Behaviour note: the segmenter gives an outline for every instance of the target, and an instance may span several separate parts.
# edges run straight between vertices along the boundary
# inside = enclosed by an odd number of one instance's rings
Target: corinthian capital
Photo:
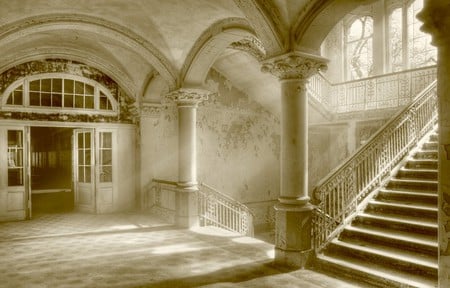
[[[282,80],[287,79],[296,79],[307,80],[311,76],[319,72],[319,71],[326,70],[328,60],[324,58],[318,56],[300,52],[291,52],[263,61],[261,71],[270,73]]]
[[[209,95],[212,94],[210,91],[202,89],[188,88],[181,88],[179,89],[171,92],[166,95],[166,98],[177,103],[178,106],[188,106],[186,105],[192,106],[190,105],[195,106],[199,103],[208,99]]]
[[[424,32],[431,34],[433,39],[432,44],[438,46],[444,45],[444,43],[450,43],[450,36],[447,34],[450,29],[450,0],[429,0],[424,2],[424,7],[422,11],[416,17],[424,23],[421,28]]]

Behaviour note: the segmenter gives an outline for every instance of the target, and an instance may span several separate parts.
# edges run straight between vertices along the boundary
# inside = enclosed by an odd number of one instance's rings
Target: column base
[[[183,228],[194,228],[199,226],[198,201],[198,189],[189,189],[191,188],[185,189],[181,188],[177,190],[176,199],[176,208],[175,223],[178,227]]]
[[[290,205],[279,203],[275,205],[276,214],[275,249],[275,264],[292,268],[302,269],[306,267],[309,259],[312,254],[312,238],[311,234],[312,224],[312,214],[313,206],[309,203],[302,205]]]

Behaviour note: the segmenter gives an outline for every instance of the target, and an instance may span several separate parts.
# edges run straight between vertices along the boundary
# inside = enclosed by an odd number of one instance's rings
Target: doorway
[[[58,127],[30,127],[30,146],[31,194],[31,198],[33,213],[71,212],[74,208],[73,170],[72,128]]]

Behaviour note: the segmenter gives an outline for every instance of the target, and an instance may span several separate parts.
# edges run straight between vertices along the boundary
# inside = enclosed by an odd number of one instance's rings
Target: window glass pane
[[[101,144],[100,147],[103,148],[112,148],[112,133],[110,132],[101,132],[100,135],[101,140]]]
[[[100,97],[99,101],[100,103],[100,109],[103,110],[108,110],[108,99],[105,97]]]
[[[77,81],[75,81],[75,93],[78,94],[84,94],[84,83]]]
[[[85,134],[84,132],[85,138],[85,146],[86,148],[90,148],[91,146],[91,134],[90,132],[86,132]]]
[[[362,16],[354,21],[348,28],[347,33],[347,43],[346,47],[347,53],[347,63],[350,79],[358,79],[367,77],[372,75],[373,67],[372,37],[373,33],[373,19],[369,16]]]
[[[18,130],[8,130],[8,145],[7,149],[8,163],[8,186],[23,186],[23,132]]]
[[[12,92],[7,99],[6,105],[7,104],[13,105],[11,104],[13,104],[13,100],[14,96]]]
[[[103,166],[101,167],[100,176],[100,182],[112,182],[112,167],[110,166]]]
[[[84,108],[84,96],[80,96],[76,95],[75,98],[75,108]]]
[[[40,106],[40,96],[39,92],[30,92],[29,96],[30,98],[30,105],[35,106]]]
[[[91,168],[90,166],[86,166],[85,169],[85,181],[83,182],[87,183],[91,183]]]
[[[84,134],[82,133],[78,133],[78,149],[83,148],[84,148]]]
[[[84,150],[78,150],[78,165],[83,165],[85,164],[84,157]]]
[[[60,94],[52,94],[52,106],[55,107],[62,107],[62,95]]]
[[[84,150],[85,152],[85,165],[90,165],[91,163],[91,150],[89,149]]]
[[[62,79],[58,79],[54,78],[56,79],[52,79],[52,92],[62,92]]]
[[[41,93],[41,106],[43,106],[50,107],[51,105],[51,93],[45,93],[47,92],[43,93],[45,92]]]
[[[94,109],[94,97],[92,96],[85,96],[85,108],[88,109]]]
[[[51,92],[51,79],[41,79],[41,91],[46,92]]]
[[[67,93],[71,93],[69,94],[73,93],[74,82],[73,80],[65,79],[64,82],[64,92]]]
[[[23,103],[23,91],[21,90],[17,90],[15,91],[14,92],[14,103],[12,104],[17,105],[22,105]]]
[[[90,85],[86,84],[85,87],[86,91],[85,92],[86,95],[94,95],[94,87]]]
[[[100,164],[103,165],[111,165],[112,163],[112,150],[108,149],[109,150],[102,150],[101,155],[102,159]]]
[[[74,106],[73,99],[73,95],[69,94],[71,95],[64,95],[64,107],[68,107],[73,108]]]
[[[394,9],[391,13],[389,17],[389,50],[391,62],[391,68],[392,72],[403,70],[403,12],[402,14],[403,9],[401,8]]]
[[[35,81],[31,81],[29,85],[30,89],[30,91],[38,91],[42,90],[40,88],[40,80],[33,80]]]
[[[79,166],[78,169],[78,181],[81,182],[85,182],[84,171],[84,166]]]

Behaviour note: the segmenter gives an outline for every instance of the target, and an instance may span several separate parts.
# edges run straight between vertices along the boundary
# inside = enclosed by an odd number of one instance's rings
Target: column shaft
[[[179,177],[178,182],[181,187],[193,189],[197,189],[197,168],[196,145],[196,105],[178,105],[179,129]]]
[[[301,79],[289,79],[287,80],[281,80],[281,103],[282,107],[281,120],[281,179],[280,202],[288,204],[302,204],[309,201],[308,190],[308,101],[305,86],[305,81]]]

